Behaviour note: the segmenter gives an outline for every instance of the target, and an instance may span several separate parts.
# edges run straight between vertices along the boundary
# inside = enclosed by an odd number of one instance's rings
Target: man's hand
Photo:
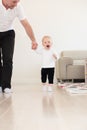
[[[38,44],[36,42],[32,42],[32,48],[33,50],[37,49]]]

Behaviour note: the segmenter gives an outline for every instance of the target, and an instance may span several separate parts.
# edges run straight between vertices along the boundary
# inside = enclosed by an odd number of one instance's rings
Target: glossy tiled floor
[[[54,92],[52,93],[43,93],[41,90],[41,89],[40,85],[31,84],[29,85],[14,85],[13,92],[11,95],[5,94],[0,94],[0,130],[87,130],[87,95],[78,95],[76,96],[67,94],[64,90],[57,88],[57,86],[54,86]]]

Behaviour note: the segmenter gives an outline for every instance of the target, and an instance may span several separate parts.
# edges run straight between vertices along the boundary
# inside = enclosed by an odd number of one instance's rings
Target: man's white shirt
[[[18,17],[18,18],[20,21],[26,18],[25,17],[25,16],[23,8],[21,4],[19,3],[18,2],[17,6],[12,9],[7,9],[3,6],[2,1],[3,0],[0,0],[0,32],[5,32],[6,31],[14,29],[13,28],[13,22],[16,17]]]

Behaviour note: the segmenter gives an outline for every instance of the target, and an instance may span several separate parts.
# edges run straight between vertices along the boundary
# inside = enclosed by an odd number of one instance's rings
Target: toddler
[[[55,66],[55,61],[57,58],[57,54],[55,50],[54,50],[52,46],[54,44],[52,42],[52,38],[49,36],[44,36],[42,39],[42,49],[37,48],[36,52],[42,54],[42,59],[41,74],[41,79],[43,90],[44,91],[48,91],[52,92],[54,90],[52,89],[54,76]],[[48,84],[47,82],[48,79]]]

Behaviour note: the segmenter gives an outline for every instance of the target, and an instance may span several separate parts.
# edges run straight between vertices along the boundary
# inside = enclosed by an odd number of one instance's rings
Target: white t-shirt
[[[36,53],[37,51],[37,53],[42,55],[42,63],[41,67],[44,68],[51,68],[55,67],[55,60],[53,56],[53,54],[56,54],[57,58],[58,56],[58,55],[56,51],[52,48],[51,48],[48,50],[47,50],[43,48],[37,48]]]
[[[0,0],[0,32],[9,31],[7,30],[12,30],[13,28],[13,22],[16,17],[18,17],[18,18],[20,21],[26,18],[25,17],[25,16],[23,8],[21,4],[19,3],[18,2],[17,6],[12,9],[7,9],[3,6],[2,1],[3,0]]]

